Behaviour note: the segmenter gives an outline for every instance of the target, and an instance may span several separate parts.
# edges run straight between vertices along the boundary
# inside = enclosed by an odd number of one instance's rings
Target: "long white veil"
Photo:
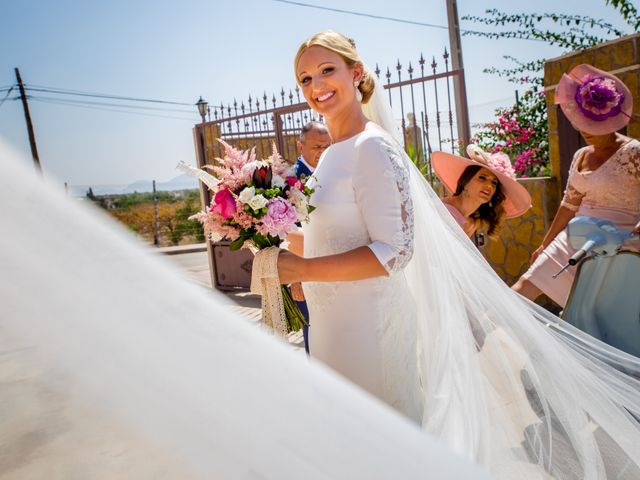
[[[640,479],[640,360],[617,350],[566,324],[550,313],[516,294],[499,278],[445,208],[433,190],[398,144],[410,174],[410,185],[414,211],[414,255],[405,272],[416,303],[419,334],[419,360],[424,393],[423,429],[440,438],[457,451],[487,468],[495,477],[507,479],[544,477],[545,473],[559,479]],[[369,105],[362,106],[366,116],[398,139],[398,131],[382,88],[378,84]]]
[[[398,414],[321,366],[313,365],[281,343],[228,311],[224,297],[190,283],[99,209],[70,198],[38,177],[25,161],[0,143],[0,347],[0,478],[37,480],[284,479],[422,479],[426,471],[441,479],[488,479],[488,475],[425,435]]]

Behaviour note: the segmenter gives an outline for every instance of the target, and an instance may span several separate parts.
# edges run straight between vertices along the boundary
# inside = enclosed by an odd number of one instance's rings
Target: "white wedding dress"
[[[371,121],[362,133],[330,146],[316,168],[317,188],[310,202],[317,207],[304,231],[305,257],[335,254],[368,245],[390,275],[356,282],[304,283],[310,313],[310,357],[324,363],[413,420],[461,454],[483,466],[496,478],[623,479],[640,479],[640,360],[617,350],[573,328],[545,310],[517,295],[498,277],[452,217],[395,139],[395,128],[381,88],[376,88],[373,100],[362,109]]]
[[[420,387],[416,360],[417,336],[414,305],[403,270],[413,253],[413,210],[408,188],[409,173],[384,132],[372,122],[364,131],[348,139],[334,144],[325,152],[314,174],[319,186],[311,201],[316,208],[312,221],[304,226],[305,257],[316,257],[341,253],[367,244],[389,272],[389,277],[378,277],[362,281],[331,283],[305,283],[304,288],[312,320],[310,339],[311,356],[321,361],[419,423],[422,413]]]

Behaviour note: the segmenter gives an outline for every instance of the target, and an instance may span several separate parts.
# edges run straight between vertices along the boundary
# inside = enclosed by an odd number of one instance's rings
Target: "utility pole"
[[[25,90],[20,74],[19,69],[15,68],[16,79],[18,84],[26,121],[29,139],[33,160],[36,168],[39,173],[42,174],[42,170],[37,149],[35,137]]]
[[[456,108],[456,121],[459,140],[462,140],[466,146],[471,138],[470,128],[470,124],[464,72],[459,23],[457,4],[457,0],[446,0],[447,10],[449,39],[450,43],[451,64],[453,70],[460,70],[460,73],[454,77],[453,85]]]
[[[153,180],[153,194],[154,216],[154,245],[159,247],[159,225],[158,204],[158,200],[156,188],[156,182],[157,181]]]

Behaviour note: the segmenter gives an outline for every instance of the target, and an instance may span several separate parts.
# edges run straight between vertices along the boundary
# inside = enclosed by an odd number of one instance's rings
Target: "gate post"
[[[196,155],[196,162],[199,169],[206,165],[206,152],[204,130],[204,123],[203,123],[194,127],[193,131]],[[205,237],[211,284],[215,289],[217,276],[215,270],[215,263],[213,246],[209,238]],[[211,197],[208,187],[198,180],[200,192],[201,208],[206,211],[207,207],[211,201]]]

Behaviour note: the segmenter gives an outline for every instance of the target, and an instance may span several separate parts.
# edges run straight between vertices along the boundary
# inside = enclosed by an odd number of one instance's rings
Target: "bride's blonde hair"
[[[296,69],[301,55],[309,48],[313,46],[319,46],[331,51],[341,56],[349,68],[353,68],[355,65],[359,64],[363,66],[363,75],[358,88],[362,95],[362,103],[364,104],[369,101],[373,93],[375,85],[373,76],[364,66],[357,53],[354,40],[340,33],[333,30],[327,30],[313,35],[303,42],[299,48],[294,60],[294,70]],[[298,78],[296,72],[296,81],[299,82]]]

